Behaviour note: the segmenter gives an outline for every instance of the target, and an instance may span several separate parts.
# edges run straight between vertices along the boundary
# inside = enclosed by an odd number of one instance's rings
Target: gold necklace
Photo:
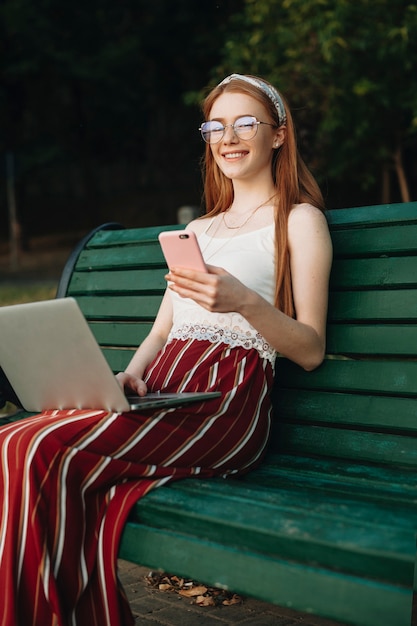
[[[215,236],[219,230],[221,223],[219,219],[217,227],[213,235],[209,236],[207,233],[210,228],[211,224],[205,234],[206,234],[208,240],[205,246],[202,250],[203,257],[206,262],[214,256],[228,244],[239,231],[239,229],[235,229],[233,233],[230,237],[227,237],[220,239],[221,243],[213,250],[209,251],[208,249],[212,243],[216,241]]]
[[[243,223],[237,226],[230,226],[228,225],[225,217],[226,211],[223,212],[222,215],[223,222],[226,228],[230,230],[238,230],[244,227],[258,210],[269,203],[271,199],[275,196],[275,192],[274,194],[261,204],[254,209],[254,210],[250,212],[249,216],[245,219]]]
[[[202,253],[206,262],[219,252],[220,250],[236,236],[240,229],[248,223],[251,218],[256,212],[260,208],[268,203],[273,198],[275,194],[274,194],[260,205],[253,210],[248,217],[240,226],[236,227],[228,227],[225,221],[224,217],[225,211],[221,213],[222,218],[218,222],[217,226],[214,233],[210,236],[207,234],[210,229],[212,225],[214,220],[210,224],[205,232],[205,233],[209,240],[202,251]],[[213,242],[216,235],[221,225],[222,220],[226,227],[227,228],[234,231],[230,237],[225,237],[220,245],[213,251],[209,252],[208,249]]]

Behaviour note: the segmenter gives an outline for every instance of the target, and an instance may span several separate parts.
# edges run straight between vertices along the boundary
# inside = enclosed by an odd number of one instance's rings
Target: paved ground
[[[229,606],[216,606],[201,607],[193,603],[190,599],[181,597],[175,592],[164,592],[153,588],[146,583],[145,577],[149,573],[149,569],[120,560],[119,565],[120,577],[130,602],[136,621],[136,626],[297,626],[343,626],[331,621],[313,617],[252,599],[244,598],[243,603]]]

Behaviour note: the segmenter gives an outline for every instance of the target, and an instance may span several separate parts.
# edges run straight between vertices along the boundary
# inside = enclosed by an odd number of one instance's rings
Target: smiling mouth
[[[222,156],[226,159],[226,160],[240,158],[249,153],[246,152],[235,152],[231,153],[227,153]]]

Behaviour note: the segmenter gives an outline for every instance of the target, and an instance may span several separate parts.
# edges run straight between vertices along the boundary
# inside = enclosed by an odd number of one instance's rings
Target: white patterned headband
[[[271,85],[261,79],[249,76],[234,73],[228,76],[219,83],[219,86],[227,84],[233,80],[236,79],[246,82],[256,87],[265,93],[272,102],[278,113],[279,121],[280,125],[284,125],[286,122],[286,114],[283,102],[277,90]]]

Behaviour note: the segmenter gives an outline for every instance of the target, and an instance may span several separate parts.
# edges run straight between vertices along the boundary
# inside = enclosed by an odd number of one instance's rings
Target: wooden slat
[[[382,288],[417,287],[417,256],[412,257],[403,257],[368,259],[357,259],[335,260],[333,264],[330,284],[332,289],[365,289],[369,288],[374,289]]]
[[[118,349],[103,349],[103,353],[110,367],[114,373],[120,372],[125,370],[128,364],[135,353],[135,349]]]
[[[406,466],[417,468],[417,437],[395,435],[388,433],[378,433],[357,431],[335,428],[326,428],[318,426],[309,426],[286,424],[281,424],[278,429],[278,449],[285,454],[314,455],[341,458],[401,467]]]
[[[362,228],[366,226],[386,225],[405,224],[417,224],[417,202],[410,202],[408,203],[389,204],[374,206],[356,207],[344,209],[336,209],[327,211],[327,215],[330,226],[334,230],[341,229],[354,226]]]
[[[387,254],[391,256],[396,255],[412,254],[417,254],[417,225],[406,224],[397,226],[389,224],[388,226],[369,228],[338,230],[332,230],[332,238],[335,258],[345,258],[378,256]]]
[[[152,322],[96,322],[92,321],[89,325],[98,343],[103,347],[110,347],[114,346],[127,347],[136,347],[142,342],[149,332],[152,326]]]
[[[76,271],[88,271],[93,268],[96,270],[107,269],[135,268],[146,267],[164,267],[166,266],[162,252],[158,243],[152,242],[148,244],[140,242],[139,244],[127,246],[116,246],[112,248],[93,248],[85,249],[80,255],[76,267]]]
[[[327,359],[319,368],[311,372],[306,372],[299,367],[287,360],[279,360],[277,364],[278,378],[278,387],[284,387],[339,392],[352,392],[375,394],[401,396],[417,397],[417,361],[403,361],[399,360],[385,361],[364,361]]]
[[[279,423],[289,420],[296,421],[302,421],[313,424],[327,423],[337,426],[360,426],[362,430],[368,428],[381,430],[386,429],[393,431],[409,431],[417,434],[417,402],[415,398],[380,396],[360,394],[314,391],[299,389],[277,390],[275,404]]]
[[[88,248],[97,248],[118,245],[122,245],[137,244],[138,241],[149,242],[158,242],[158,235],[161,231],[170,230],[182,229],[186,226],[180,225],[171,225],[164,225],[139,228],[132,228],[124,230],[103,230],[98,232],[88,243]]]
[[[93,320],[153,320],[158,310],[161,299],[160,296],[152,295],[134,296],[129,295],[115,297],[101,296],[87,297],[82,296],[77,298],[78,303],[86,318]]]
[[[344,324],[329,324],[327,328],[327,350],[328,354],[377,355],[416,356],[417,336],[417,324],[348,324]]]
[[[417,288],[415,289],[394,289],[389,291],[383,290],[354,291],[338,292],[333,291],[329,295],[329,310],[328,317],[329,321],[359,321],[363,320],[374,321],[374,323],[392,321],[412,321],[415,323],[417,319]]]
[[[78,296],[84,294],[93,295],[96,293],[108,294],[121,293],[138,294],[142,292],[151,293],[163,293],[166,287],[166,281],[164,277],[166,274],[166,268],[115,270],[112,271],[108,270],[85,272],[75,272],[71,278],[68,295]]]
[[[352,498],[384,504],[394,510],[396,505],[400,503],[412,511],[412,515],[416,516],[417,494],[417,485],[414,468],[394,468],[383,465],[362,464],[358,462],[353,463],[349,460],[324,458],[269,452],[266,462],[257,469],[239,480],[248,481],[262,489],[267,489],[271,487],[275,489],[312,490],[318,491],[322,495],[326,492],[337,494],[341,498]]]

